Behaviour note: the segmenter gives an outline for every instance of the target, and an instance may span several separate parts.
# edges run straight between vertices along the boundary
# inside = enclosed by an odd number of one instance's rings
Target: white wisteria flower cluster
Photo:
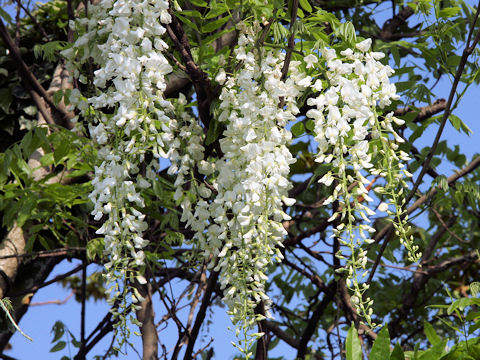
[[[408,229],[401,207],[401,200],[404,183],[403,176],[411,176],[403,167],[402,161],[410,160],[407,154],[399,149],[399,144],[404,140],[394,131],[393,124],[402,125],[403,121],[394,117],[392,112],[385,115],[377,114],[377,109],[383,109],[399,98],[394,84],[390,84],[389,77],[395,72],[387,65],[383,65],[379,60],[385,57],[383,53],[370,51],[371,38],[356,44],[356,49],[349,48],[338,53],[333,49],[325,48],[321,50],[321,59],[325,67],[325,81],[317,80],[312,88],[319,94],[307,100],[308,105],[314,107],[307,112],[307,117],[313,119],[315,139],[318,143],[318,153],[315,161],[331,165],[331,169],[318,181],[327,186],[333,186],[333,192],[323,205],[338,201],[338,210],[333,213],[329,220],[334,223],[334,235],[342,245],[347,247],[349,253],[345,267],[339,270],[347,273],[347,286],[353,291],[352,302],[371,326],[376,326],[371,321],[373,301],[369,298],[363,299],[363,295],[368,288],[368,283],[358,281],[366,276],[367,254],[364,246],[373,242],[371,235],[375,231],[369,224],[376,212],[368,205],[374,202],[365,185],[370,184],[368,176],[383,177],[386,183],[385,187],[377,187],[376,191],[386,197],[386,201],[380,205],[379,209],[396,216],[394,226],[409,252],[409,257],[415,262],[418,258],[417,249],[406,236]],[[395,214],[388,210],[390,204],[397,209]],[[337,258],[344,259],[342,251],[338,251]],[[358,224],[357,215],[364,221]]]
[[[94,206],[92,213],[96,221],[104,221],[97,234],[104,236],[107,278],[111,285],[111,303],[122,298],[124,310],[127,296],[135,303],[142,298],[137,292],[130,293],[125,281],[135,278],[141,283],[146,281],[140,274],[145,264],[144,248],[149,242],[143,238],[148,226],[142,209],[145,204],[141,193],[156,179],[160,158],[170,159],[168,174],[176,177],[174,199],[182,210],[181,221],[195,233],[189,242],[212,271],[219,272],[220,285],[238,334],[243,331],[245,341],[238,348],[246,353],[253,340],[263,334],[252,332],[256,322],[270,316],[270,300],[266,293],[267,267],[283,257],[281,250],[285,231],[283,223],[291,218],[284,210],[296,202],[287,196],[292,183],[288,180],[290,166],[295,160],[288,148],[292,135],[286,126],[297,119],[299,98],[308,90],[316,94],[306,102],[311,108],[306,115],[315,122],[313,131],[318,145],[317,162],[330,165],[330,170],[318,181],[326,186],[333,186],[332,194],[323,205],[336,203],[330,220],[334,226],[333,234],[347,251],[339,251],[336,256],[347,261],[341,271],[346,273],[348,287],[353,293],[352,302],[371,326],[372,300],[363,298],[368,285],[360,279],[366,276],[367,253],[364,247],[372,242],[373,228],[368,224],[375,213],[370,206],[374,201],[365,185],[370,184],[368,177],[385,178],[385,186],[375,188],[384,201],[377,208],[394,217],[395,229],[414,261],[420,256],[407,234],[409,230],[402,205],[403,177],[410,175],[401,163],[410,159],[398,146],[403,140],[393,129],[403,121],[381,111],[399,97],[389,79],[394,70],[378,61],[385,55],[370,51],[371,39],[356,44],[356,48],[338,52],[331,48],[322,48],[320,57],[313,53],[289,64],[288,76],[284,76],[285,53],[279,50],[269,51],[256,43],[260,27],[237,24],[239,31],[238,45],[232,53],[238,62],[236,69],[220,68],[215,80],[222,86],[217,119],[224,128],[219,140],[221,156],[205,156],[205,130],[188,106],[184,95],[171,102],[165,99],[166,79],[173,69],[164,55],[167,45],[162,38],[171,19],[167,0],[103,0],[97,5],[89,7],[90,18],[72,22],[80,34],[73,46],[63,52],[72,75],[87,86],[88,96],[82,96],[77,89],[73,91],[70,100],[90,122],[89,130],[97,149],[97,160],[90,198]],[[321,70],[322,78],[314,79],[301,71],[302,66],[312,71]],[[139,166],[146,162],[148,153],[153,155],[142,175]],[[255,310],[261,301],[266,315]],[[82,75],[85,68],[90,76]]]
[[[67,65],[72,75],[88,86],[89,97],[82,96],[77,89],[73,91],[70,100],[90,121],[89,131],[98,148],[92,191],[89,196],[94,205],[93,218],[104,223],[95,233],[103,235],[105,244],[104,253],[110,260],[105,265],[107,272],[107,281],[111,283],[111,304],[123,297],[122,305],[126,306],[125,298],[131,296],[133,304],[141,299],[137,291],[130,295],[125,283],[127,279],[145,282],[139,271],[145,264],[145,255],[142,249],[149,243],[142,236],[148,225],[141,210],[145,206],[141,191],[149,187],[159,167],[159,157],[168,157],[175,148],[175,130],[178,124],[170,116],[174,109],[173,105],[163,97],[166,86],[166,75],[173,70],[163,53],[168,45],[160,38],[167,30],[161,25],[171,22],[167,0],[102,0],[98,5],[89,6],[89,18],[78,19],[72,26],[83,32],[72,46],[62,53],[69,61]],[[147,152],[154,155],[143,177],[140,173],[139,165],[146,160]],[[95,69],[90,79],[82,74],[81,69],[92,70],[94,65]]]
[[[239,349],[245,352],[251,340],[262,334],[251,334],[254,325],[265,317],[253,311],[262,300],[268,317],[270,300],[265,293],[266,267],[278,259],[283,259],[280,249],[285,232],[282,222],[291,218],[284,212],[283,207],[293,205],[295,200],[287,197],[291,185],[288,179],[289,167],[295,160],[286,146],[292,138],[292,133],[285,128],[288,122],[294,120],[299,110],[296,104],[299,96],[310,84],[311,78],[298,71],[298,63],[292,63],[288,80],[282,80],[282,70],[285,55],[278,51],[268,52],[255,46],[255,27],[249,28],[240,24],[241,32],[234,55],[241,65],[229,78],[222,68],[215,79],[224,86],[220,95],[219,116],[218,121],[225,123],[225,129],[220,140],[220,145],[223,157],[208,161],[196,157],[199,172],[212,180],[211,189],[203,184],[199,184],[193,179],[189,190],[200,197],[194,205],[179,187],[175,196],[182,199],[183,219],[195,232],[192,242],[213,271],[219,271],[221,288],[224,292],[224,300],[227,305],[238,334],[242,331],[245,336],[245,343]],[[176,179],[178,187],[184,183],[183,175]],[[195,152],[202,154],[203,148],[197,143]],[[215,195],[212,201],[207,201],[213,191]],[[175,163],[173,172],[181,169]]]

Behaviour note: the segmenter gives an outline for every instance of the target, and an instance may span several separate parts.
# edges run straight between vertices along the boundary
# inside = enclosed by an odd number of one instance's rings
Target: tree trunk
[[[152,300],[152,288],[150,284],[149,284],[135,286],[144,299],[141,303],[141,309],[137,311],[137,319],[142,323],[141,330],[143,349],[143,360],[158,360],[158,335],[154,320],[155,316]]]

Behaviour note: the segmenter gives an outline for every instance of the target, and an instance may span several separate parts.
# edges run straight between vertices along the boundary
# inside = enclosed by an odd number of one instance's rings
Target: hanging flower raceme
[[[295,200],[288,198],[288,191],[291,185],[288,179],[289,165],[295,161],[286,146],[293,136],[285,127],[299,111],[296,105],[297,99],[310,83],[310,78],[298,72],[298,63],[292,63],[290,77],[285,81],[281,80],[284,54],[277,52],[268,52],[255,46],[254,29],[244,28],[234,53],[241,66],[228,80],[223,69],[216,78],[223,86],[221,97],[219,121],[225,123],[225,129],[220,140],[221,149],[224,156],[211,164],[204,161],[201,167],[205,175],[215,171],[216,179],[214,186],[217,193],[211,204],[204,202],[197,204],[196,215],[189,218],[192,227],[207,231],[197,231],[195,241],[213,270],[220,272],[220,283],[224,293],[224,300],[228,305],[232,320],[237,327],[237,333],[243,331],[246,337],[257,321],[263,319],[263,315],[255,315],[254,310],[258,303],[263,300],[268,313],[269,299],[265,292],[265,268],[275,260],[283,258],[280,249],[285,232],[281,222],[290,218],[283,210],[283,205],[292,206]],[[248,348],[248,341],[239,349],[243,351]],[[213,220],[209,225],[207,219],[209,214]],[[285,107],[278,108],[281,101]]]
[[[368,288],[366,283],[359,284],[359,279],[367,275],[366,268],[367,259],[366,252],[361,246],[372,242],[371,235],[375,230],[368,224],[375,213],[367,204],[373,202],[365,185],[369,184],[368,175],[384,177],[386,181],[385,187],[380,187],[376,190],[387,198],[387,202],[382,204],[381,209],[395,216],[394,226],[408,249],[410,258],[415,261],[418,257],[417,249],[406,236],[408,229],[403,216],[401,197],[404,185],[403,176],[410,174],[404,170],[401,161],[410,159],[405,153],[398,150],[398,146],[403,140],[394,130],[393,123],[400,125],[404,122],[395,118],[392,113],[382,116],[377,113],[377,108],[382,109],[398,98],[395,86],[388,81],[394,71],[387,65],[383,65],[379,60],[384,57],[384,53],[370,52],[371,38],[356,44],[356,49],[347,49],[337,54],[336,50],[324,48],[321,52],[325,67],[326,78],[323,82],[318,79],[312,88],[319,93],[317,97],[308,99],[308,104],[314,108],[307,112],[307,116],[314,120],[314,130],[318,148],[317,162],[331,164],[331,169],[318,181],[327,186],[334,185],[333,193],[324,204],[338,201],[338,211],[334,213],[329,220],[337,222],[333,236],[337,237],[340,243],[348,248],[348,261],[343,269],[347,274],[347,285],[353,291],[352,302],[371,326],[376,325],[371,322],[372,302],[369,297],[363,301],[363,295]],[[387,209],[389,204],[397,208],[395,215]],[[363,219],[364,223],[357,225],[357,216]],[[336,256],[344,260],[341,250]]]
[[[163,93],[166,88],[166,75],[173,70],[163,54],[168,45],[160,38],[166,31],[162,25],[172,21],[168,11],[168,0],[103,0],[97,5],[89,6],[89,19],[80,19],[70,25],[84,32],[63,55],[69,60],[68,65],[71,74],[87,85],[89,97],[84,97],[77,90],[73,91],[70,100],[89,121],[89,130],[98,150],[94,177],[92,184],[94,188],[89,196],[94,205],[92,214],[97,221],[104,221],[97,234],[104,236],[104,253],[110,260],[105,266],[107,270],[107,281],[113,284],[111,303],[122,297],[122,306],[126,307],[128,296],[135,303],[140,297],[138,293],[130,294],[124,283],[128,280],[145,281],[138,271],[144,266],[145,255],[142,249],[149,243],[142,236],[147,227],[142,209],[145,205],[140,191],[150,186],[159,166],[159,157],[168,157],[174,150],[176,121],[171,118],[174,108],[170,102],[164,99]],[[153,154],[153,160],[148,164],[144,175],[140,174],[139,164],[145,162],[147,153]],[[93,73],[91,79],[79,74],[83,66]],[[119,316],[119,322],[125,322],[124,317]]]
[[[145,281],[140,275],[145,256],[143,250],[149,242],[142,237],[147,225],[143,212],[144,202],[141,191],[150,186],[158,171],[160,157],[170,159],[169,175],[176,175],[174,199],[182,209],[181,220],[195,233],[190,242],[213,271],[218,272],[225,301],[238,332],[244,332],[245,340],[240,349],[246,353],[256,334],[251,334],[255,323],[269,315],[270,300],[265,292],[266,267],[282,257],[281,248],[285,231],[281,222],[290,219],[283,207],[293,205],[296,200],[288,198],[290,165],[295,161],[287,147],[292,136],[286,125],[297,118],[299,97],[310,86],[319,95],[307,101],[313,108],[306,113],[314,122],[315,138],[318,144],[317,162],[331,164],[331,170],[319,180],[326,186],[334,185],[333,193],[325,203],[338,202],[337,210],[329,220],[335,222],[334,236],[350,251],[344,270],[349,288],[353,291],[352,301],[371,325],[371,300],[362,298],[369,285],[359,283],[357,271],[366,268],[367,257],[362,245],[370,242],[373,229],[368,223],[375,213],[367,204],[373,201],[365,186],[369,175],[386,178],[386,186],[377,189],[386,201],[379,207],[395,217],[394,225],[412,259],[416,259],[416,249],[407,237],[408,228],[401,207],[404,170],[401,162],[409,157],[397,148],[401,140],[393,125],[402,123],[391,114],[380,116],[377,112],[399,97],[389,79],[394,70],[378,62],[384,54],[369,51],[371,41],[367,40],[339,53],[332,49],[323,49],[321,59],[312,53],[304,58],[306,68],[324,67],[325,78],[311,85],[312,78],[299,71],[300,62],[292,61],[286,80],[282,75],[286,55],[280,51],[269,51],[255,43],[259,25],[249,28],[241,24],[238,45],[233,53],[239,64],[231,77],[222,68],[215,79],[223,86],[220,97],[218,120],[225,128],[220,137],[221,158],[204,157],[204,130],[187,107],[185,96],[171,102],[165,99],[166,79],[172,68],[163,54],[168,48],[162,37],[166,30],[162,25],[171,22],[167,0],[104,0],[89,9],[90,19],[79,19],[74,25],[81,34],[71,48],[64,51],[71,74],[87,85],[88,97],[73,90],[70,100],[89,121],[89,130],[98,150],[91,199],[94,205],[92,216],[103,224],[96,233],[104,236],[107,274],[113,294],[111,302],[121,299],[125,310],[128,296],[134,304],[141,296],[129,293],[126,280]],[[148,153],[154,155],[142,175],[138,165],[146,162]],[[265,316],[254,311],[261,301],[266,309]],[[90,78],[80,74],[86,67],[90,72]],[[357,226],[358,216],[367,222]],[[390,204],[397,209],[390,212]]]

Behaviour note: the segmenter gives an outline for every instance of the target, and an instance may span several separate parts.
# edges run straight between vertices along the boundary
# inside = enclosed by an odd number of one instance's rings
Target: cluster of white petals
[[[200,182],[199,177],[195,175],[195,168],[201,175],[210,175],[213,171],[212,166],[204,160],[204,130],[199,124],[198,119],[195,118],[182,108],[186,104],[186,100],[183,94],[180,94],[177,110],[179,119],[178,129],[178,133],[173,143],[169,154],[169,158],[171,165],[168,170],[168,174],[177,176],[174,183],[175,189],[174,200],[179,204],[182,209],[182,215],[180,220],[185,223],[185,227],[189,227],[195,232],[193,243],[197,237],[202,235],[210,217],[207,200],[211,197],[212,191],[204,182]]]
[[[334,185],[332,194],[323,205],[338,201],[337,210],[330,219],[334,224],[334,235],[348,250],[348,258],[343,269],[347,274],[347,286],[353,291],[352,302],[370,323],[372,300],[363,298],[368,285],[358,281],[360,268],[366,277],[367,252],[361,246],[372,242],[371,235],[375,230],[367,224],[375,213],[368,204],[375,201],[368,194],[369,177],[385,179],[385,186],[376,188],[383,200],[378,209],[395,218],[394,226],[413,260],[417,258],[416,249],[407,238],[406,216],[401,209],[403,177],[409,175],[402,163],[410,158],[398,148],[403,139],[393,129],[403,122],[390,114],[376,113],[398,98],[395,86],[388,81],[394,70],[380,62],[384,54],[370,51],[371,39],[338,53],[335,49],[323,48],[320,57],[311,53],[303,59],[306,69],[324,68],[325,77],[312,83],[312,78],[300,71],[301,62],[290,62],[288,78],[281,75],[286,55],[281,51],[269,51],[255,43],[259,26],[236,25],[241,29],[234,55],[239,63],[232,75],[220,68],[215,80],[223,86],[220,97],[218,121],[225,127],[219,141],[222,157],[205,157],[204,130],[187,106],[185,97],[181,94],[175,105],[165,99],[166,76],[173,70],[164,55],[168,45],[161,38],[166,30],[162,25],[171,22],[167,0],[103,0],[89,7],[89,17],[70,24],[83,32],[72,46],[64,52],[70,73],[89,86],[89,96],[83,96],[75,89],[69,99],[90,122],[89,131],[97,146],[97,160],[90,198],[94,205],[92,216],[103,224],[96,233],[104,236],[109,282],[126,278],[144,265],[144,248],[149,242],[142,237],[146,229],[142,190],[149,187],[159,168],[159,157],[172,161],[167,173],[176,176],[174,199],[182,209],[182,220],[195,234],[190,242],[213,271],[219,272],[220,284],[234,324],[247,335],[263,316],[255,313],[255,309],[262,300],[268,317],[270,301],[265,292],[266,268],[283,257],[280,249],[286,232],[281,222],[291,219],[284,209],[294,204],[296,200],[288,198],[290,165],[295,161],[287,146],[293,137],[286,124],[297,119],[299,97],[309,88],[318,94],[308,99],[309,110],[306,115],[313,120],[315,139],[318,144],[317,162],[330,165],[330,170],[318,181],[326,186]],[[142,174],[138,166],[146,161],[146,154],[153,154],[153,159]],[[111,301],[126,294],[115,284]],[[90,79],[82,74],[82,68],[96,69]],[[339,250],[337,258],[345,258]]]
[[[403,167],[401,161],[410,159],[406,154],[398,149],[403,140],[394,130],[394,124],[402,125],[403,121],[394,117],[392,112],[380,117],[376,109],[383,109],[399,98],[394,84],[390,83],[389,78],[394,72],[388,65],[384,65],[379,61],[385,54],[370,51],[371,38],[357,44],[355,49],[346,49],[337,54],[336,50],[326,48],[321,51],[322,60],[325,64],[326,80],[316,80],[313,88],[319,92],[318,96],[308,99],[308,105],[314,107],[307,112],[307,116],[314,121],[315,138],[318,143],[318,154],[315,160],[320,163],[331,164],[331,169],[318,181],[327,186],[334,185],[333,193],[324,204],[338,201],[338,211],[331,216],[330,221],[337,221],[333,236],[337,237],[342,245],[346,246],[350,253],[344,270],[347,274],[347,285],[353,291],[352,302],[371,325],[372,303],[370,298],[362,299],[369,285],[365,283],[360,284],[358,279],[366,276],[367,253],[362,246],[373,242],[371,235],[375,230],[369,225],[370,219],[376,213],[367,205],[374,201],[365,185],[372,183],[368,176],[385,178],[386,186],[376,188],[377,192],[387,197],[387,201],[397,208],[397,214],[388,211],[388,203],[381,203],[380,209],[396,216],[394,224],[401,239],[406,239],[406,225],[401,208],[401,199],[402,191],[397,188],[404,185],[402,178],[410,175]],[[417,249],[407,239],[405,243],[413,261],[417,255],[413,255]],[[341,259],[345,259],[341,251],[336,256]],[[357,226],[357,216],[364,220]],[[363,274],[359,275],[359,269]]]
[[[216,195],[211,203],[201,202],[197,205],[195,215],[188,220],[196,231],[195,241],[212,268],[220,273],[221,287],[224,291],[224,300],[228,306],[233,322],[246,333],[262,316],[253,314],[256,306],[263,299],[268,314],[269,297],[265,294],[266,269],[274,260],[283,258],[279,248],[286,233],[281,222],[291,218],[284,212],[283,207],[292,205],[296,200],[288,198],[288,191],[291,185],[288,179],[289,167],[295,160],[286,146],[292,138],[291,132],[285,128],[288,122],[294,120],[299,110],[296,105],[298,98],[310,84],[311,78],[299,72],[297,63],[292,63],[290,75],[286,81],[282,80],[282,69],[285,55],[278,51],[268,52],[255,46],[254,28],[245,28],[240,35],[234,54],[241,65],[230,78],[221,70],[216,79],[224,85],[220,96],[219,121],[225,123],[225,130],[219,143],[224,156],[211,163],[203,161],[200,170],[207,175],[215,171],[216,177],[214,184]]]
[[[68,60],[69,72],[89,87],[89,97],[83,97],[77,89],[73,91],[70,101],[81,110],[83,116],[90,120],[89,130],[98,150],[92,191],[89,196],[94,205],[92,213],[94,219],[103,223],[96,233],[104,236],[105,245],[104,253],[110,260],[106,265],[108,281],[114,282],[112,302],[121,294],[116,279],[124,281],[144,265],[145,254],[142,249],[149,243],[142,236],[148,225],[141,210],[144,206],[144,200],[141,194],[142,190],[150,187],[159,166],[159,157],[168,157],[174,149],[176,122],[169,115],[174,109],[172,104],[163,97],[166,86],[166,75],[173,70],[163,53],[168,46],[160,37],[167,31],[161,24],[171,22],[167,0],[102,0],[96,5],[89,6],[89,18],[78,19],[76,23],[70,24],[83,32],[72,46],[62,53]],[[153,153],[153,158],[142,177],[138,165],[145,161],[147,153]],[[86,66],[90,69],[94,68],[92,80],[82,75],[81,69]],[[138,281],[144,281],[143,277],[137,276]]]

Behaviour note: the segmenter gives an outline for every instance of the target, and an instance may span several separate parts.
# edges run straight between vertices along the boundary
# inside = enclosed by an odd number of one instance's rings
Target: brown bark
[[[22,58],[20,50],[15,44],[11,38],[3,22],[0,17],[0,36],[9,50],[13,58],[17,64],[19,73],[26,87],[37,93],[48,105],[50,111],[58,124],[72,129],[72,124],[70,121],[73,117],[72,113],[68,112],[64,104],[55,105],[52,98],[52,86],[50,86],[49,91],[46,91],[32,72]],[[55,81],[55,76],[52,83]]]
[[[158,336],[156,327],[154,322],[155,316],[152,300],[152,288],[151,284],[135,286],[144,300],[140,303],[141,309],[137,311],[136,315],[138,320],[142,323],[141,330],[143,350],[143,360],[154,360],[158,359]]]
[[[391,40],[402,25],[406,24],[408,18],[414,14],[414,9],[408,6],[404,6],[401,11],[392,18],[385,22],[380,33],[380,37],[385,40]]]
[[[23,266],[25,247],[28,240],[28,231],[25,231],[15,223],[0,245],[0,269],[2,272],[0,278],[0,299],[4,298],[15,284],[15,280],[19,271],[21,271],[20,276],[22,280],[22,284],[37,283],[42,282],[46,279],[53,268],[61,259],[57,257],[51,259],[34,261],[27,265]],[[44,149],[40,148],[33,152],[28,161],[29,168],[33,169],[32,176],[34,181],[39,181],[50,174],[50,169],[41,166],[40,160],[45,154]],[[60,89],[66,89],[70,87],[68,80],[68,75],[62,64],[59,64],[55,70],[51,84],[48,91],[51,95]],[[26,297],[18,298],[13,302],[13,309],[12,314],[17,324],[29,308],[29,301],[36,291],[36,290]],[[39,112],[37,126],[47,126],[47,119],[51,117],[49,110],[44,104],[44,99],[36,96],[37,105],[42,111]],[[13,333],[9,331],[0,334],[0,349],[4,349]],[[49,179],[46,183],[52,183],[60,181],[61,176],[56,176]],[[32,266],[36,266],[41,268],[36,271],[22,271],[23,268],[28,269]],[[6,256],[11,256],[13,257],[2,258]],[[17,293],[21,289],[16,289]]]
[[[44,282],[51,272],[56,264],[58,264],[61,259],[57,257],[52,258],[35,260],[22,264],[18,270],[18,280],[12,284],[12,293],[22,294],[20,296],[12,297],[12,304],[13,310],[11,314],[16,322],[18,323],[28,309],[30,304],[31,299],[39,288],[36,288],[35,285]],[[0,329],[0,353],[7,346],[14,333],[6,324],[1,324]],[[25,288],[30,289],[30,292],[26,293],[24,292]]]
[[[418,108],[418,113],[413,121],[417,123],[421,122],[446,109],[446,99],[437,99],[433,104],[426,106]],[[393,113],[396,117],[405,115],[410,112],[417,111],[409,107],[402,108],[398,109]]]
[[[28,237],[24,230],[15,223],[3,241],[0,245],[0,257],[14,255],[20,255],[24,254],[26,243]],[[22,257],[10,257],[12,258],[0,259],[0,269],[5,274],[0,274],[0,299],[4,297],[9,289],[11,284],[15,279],[19,265],[21,264]],[[32,154],[28,161],[28,165],[33,171],[33,181],[39,181],[49,175],[50,169],[41,166],[40,159],[46,154],[42,148],[37,148]],[[56,69],[50,86],[48,92],[53,93],[61,89],[65,89],[70,87],[68,80],[68,75],[62,64],[59,64]],[[45,117],[39,112],[38,121],[38,126],[48,126]],[[57,176],[49,179],[46,183],[54,183],[59,181],[61,177]]]
[[[0,246],[0,256],[11,255],[18,255],[24,253],[26,242],[25,236],[23,230],[15,224],[14,226]],[[0,298],[4,298],[7,292],[9,291],[16,276],[18,268],[22,260],[21,258],[11,257],[13,258],[4,259],[0,260],[0,269],[2,272],[0,278]]]

